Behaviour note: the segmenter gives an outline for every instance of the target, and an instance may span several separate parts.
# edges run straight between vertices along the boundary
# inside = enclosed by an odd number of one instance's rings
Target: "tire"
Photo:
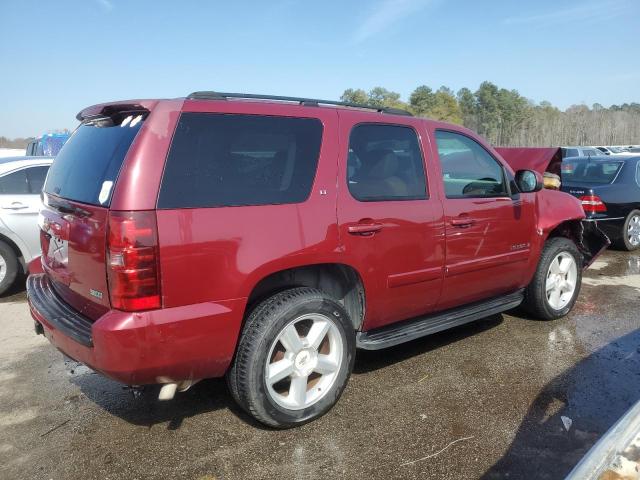
[[[632,251],[640,248],[640,210],[632,210],[626,218],[619,238],[616,243],[616,246],[620,249],[628,251]]]
[[[4,294],[13,284],[17,276],[19,268],[19,264],[18,259],[13,249],[9,245],[2,241],[0,241],[0,295]]]
[[[522,306],[525,311],[536,319],[545,320],[551,320],[563,317],[571,311],[578,297],[581,287],[583,258],[574,242],[566,238],[555,237],[548,240],[543,249],[536,272],[531,282],[525,290],[525,297]],[[572,282],[573,290],[567,290]]]
[[[249,316],[242,332],[234,361],[226,377],[232,396],[246,412],[265,425],[282,429],[301,425],[318,418],[330,410],[340,397],[346,386],[353,367],[355,356],[355,332],[347,313],[339,303],[319,290],[303,287],[280,292],[258,305]],[[268,368],[273,370],[273,381],[269,380]]]

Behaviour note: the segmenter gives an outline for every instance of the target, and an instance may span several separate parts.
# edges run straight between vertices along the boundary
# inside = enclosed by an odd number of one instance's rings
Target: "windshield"
[[[607,184],[612,183],[621,167],[623,162],[608,162],[600,161],[596,162],[584,161],[563,161],[561,170],[563,183],[578,183],[601,184]]]
[[[131,115],[116,124],[109,120],[103,120],[82,124],[60,150],[49,172],[44,191],[63,198],[93,205],[106,206],[110,204],[112,190],[127,152],[142,124],[143,115]]]

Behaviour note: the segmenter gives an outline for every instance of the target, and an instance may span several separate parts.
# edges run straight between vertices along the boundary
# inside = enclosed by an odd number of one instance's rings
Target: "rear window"
[[[157,207],[163,209],[300,203],[306,200],[310,193],[317,166],[322,136],[322,123],[316,119],[250,115],[195,113],[183,113],[176,129],[166,164]]]
[[[577,149],[563,149],[565,158],[566,157],[572,157],[579,156],[579,153]]]
[[[110,204],[113,187],[126,155],[143,122],[143,114],[128,115],[123,119],[119,118],[116,123],[110,120],[102,120],[82,124],[60,150],[49,172],[44,189],[46,193],[56,195],[66,199],[99,206],[106,206]]]
[[[562,181],[570,183],[607,184],[611,183],[615,178],[622,165],[622,162],[609,162],[567,161],[562,162]]]

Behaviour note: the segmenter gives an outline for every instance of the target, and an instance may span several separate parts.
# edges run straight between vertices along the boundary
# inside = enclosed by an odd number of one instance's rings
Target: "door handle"
[[[463,228],[467,228],[471,226],[475,223],[475,220],[471,218],[465,218],[467,217],[463,218],[456,218],[451,220],[450,222],[452,226],[457,227]]]
[[[5,205],[2,206],[3,209],[10,210],[19,210],[23,209],[28,208],[28,205],[26,205],[20,202],[13,202],[13,203]]]
[[[360,223],[356,224],[348,225],[348,231],[350,234],[366,236],[370,236],[382,230],[383,225],[379,223]]]

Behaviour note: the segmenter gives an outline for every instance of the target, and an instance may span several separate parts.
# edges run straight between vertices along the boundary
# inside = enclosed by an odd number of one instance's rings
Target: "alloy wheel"
[[[280,406],[290,410],[301,410],[309,407],[323,398],[333,385],[340,370],[343,359],[343,342],[338,328],[332,320],[321,314],[308,314],[297,318],[285,326],[277,336],[270,349],[265,368],[265,381],[269,397]]]
[[[630,220],[628,224],[627,233],[629,243],[634,247],[640,245],[640,215],[634,215]]]
[[[4,280],[7,274],[7,264],[5,259],[0,254],[0,283]]]
[[[555,257],[551,263],[547,274],[546,287],[546,297],[549,304],[554,310],[562,310],[571,300],[575,292],[578,274],[576,261],[572,255],[567,252],[561,252]]]

